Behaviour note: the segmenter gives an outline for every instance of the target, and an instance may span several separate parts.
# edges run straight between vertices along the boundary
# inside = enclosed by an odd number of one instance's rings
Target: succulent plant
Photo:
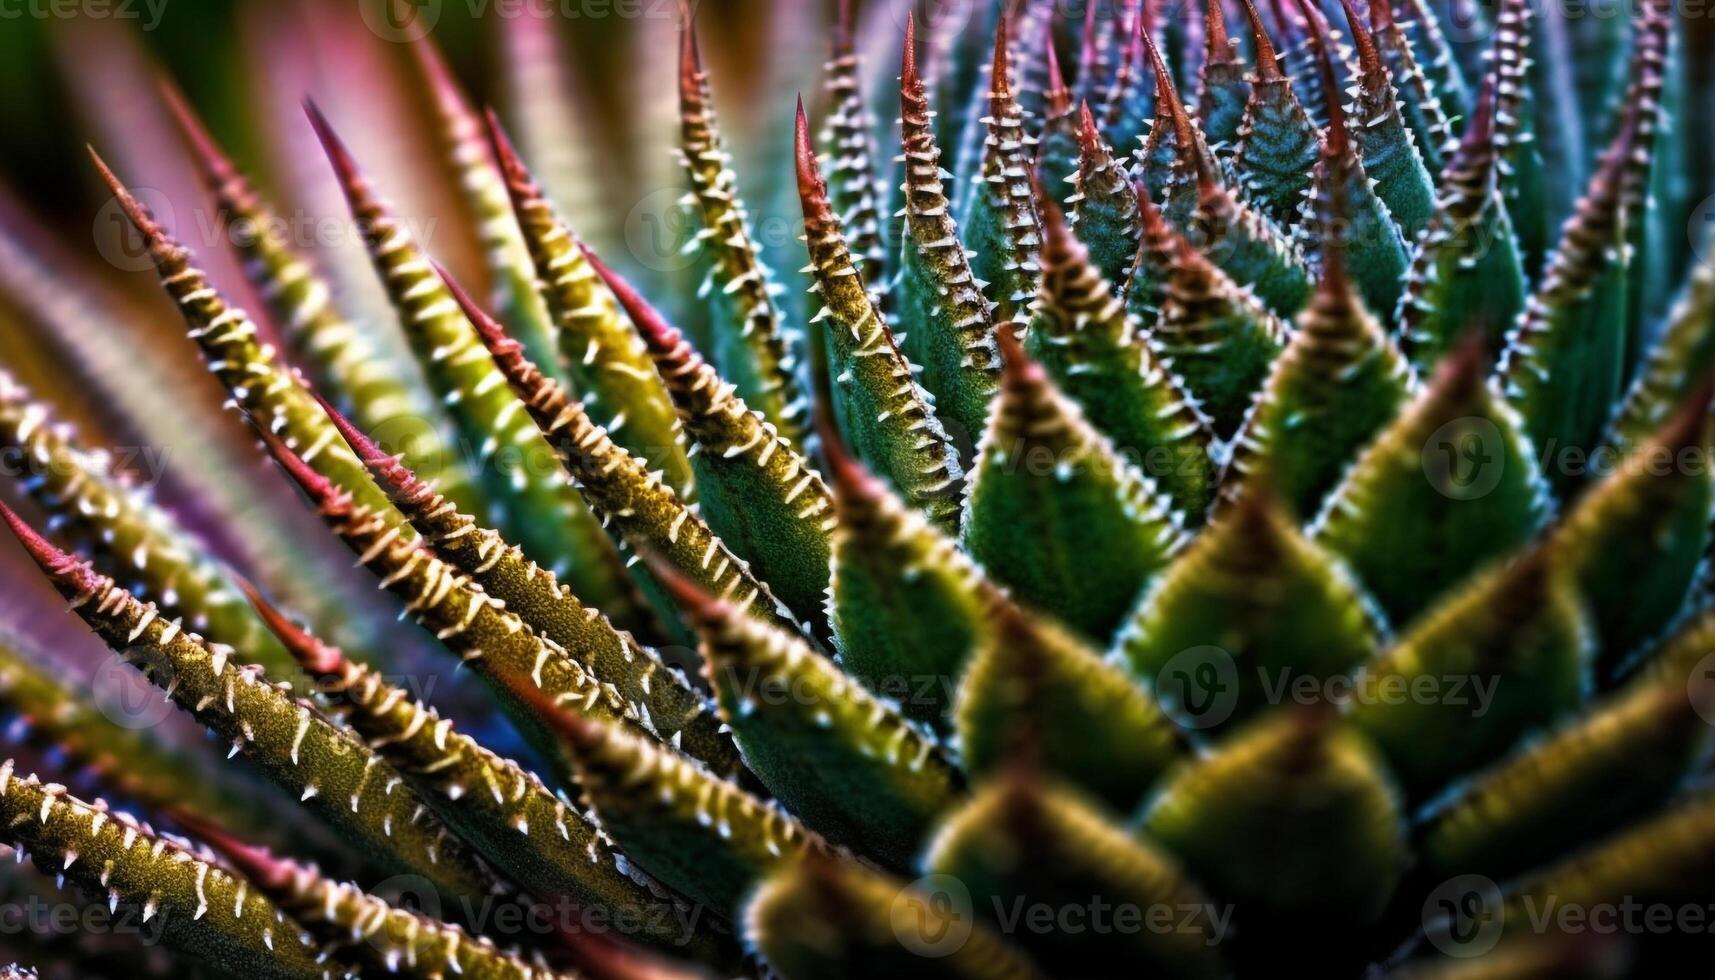
[[[484,115],[409,7],[363,7],[411,100],[306,102],[307,120],[359,233],[344,257],[296,241],[264,179],[296,164],[239,167],[171,82],[142,93],[178,166],[215,202],[216,248],[125,180],[150,155],[98,138],[92,160],[133,240],[131,271],[153,270],[190,339],[166,337],[148,305],[88,275],[11,203],[0,201],[0,298],[11,315],[0,373],[0,511],[32,567],[8,570],[0,686],[16,749],[0,767],[0,840],[109,917],[65,935],[3,936],[13,976],[134,976],[129,930],[162,970],[242,977],[853,977],[1644,976],[1681,961],[1715,905],[1715,811],[1707,759],[1715,716],[1714,481],[1715,237],[1698,232],[1714,97],[1686,16],[1659,0],[1604,18],[1513,0],[1166,4],[1014,2],[811,4],[763,4],[782,79],[798,46],[828,58],[791,113],[771,81],[734,126],[715,110],[750,58],[728,30],[704,49],[690,9],[644,15],[610,79],[655,73],[678,113],[619,94],[635,137],[682,202],[663,212],[689,230],[683,263],[635,247],[571,73],[551,8],[505,13],[506,105]],[[376,38],[323,9],[322,43],[360,62]],[[8,908],[47,893],[25,870],[5,870]],[[412,220],[427,199],[458,216],[454,233]],[[427,137],[403,150],[364,131],[373,123]],[[804,245],[765,233],[783,209]],[[184,450],[142,466],[129,444]],[[77,622],[115,655],[91,660]]]

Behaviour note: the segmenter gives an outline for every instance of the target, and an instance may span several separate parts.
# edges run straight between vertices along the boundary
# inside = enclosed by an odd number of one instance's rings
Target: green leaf
[[[1401,112],[1430,175],[1440,174],[1446,162],[1447,149],[1453,141],[1453,130],[1439,93],[1422,65],[1393,8],[1393,0],[1368,0],[1371,35],[1394,85]]]
[[[964,769],[975,779],[990,778],[1021,757],[1124,812],[1136,807],[1154,781],[1186,751],[1179,731],[1150,694],[1135,683],[1126,671],[1070,632],[1002,600],[990,605],[990,627],[960,684],[954,709],[957,743]]]
[[[50,406],[36,399],[7,373],[0,370],[0,450],[21,462],[19,485],[46,513],[55,534],[135,593],[158,603],[166,615],[184,619],[192,629],[238,650],[244,659],[278,670],[291,666],[284,650],[251,613],[228,576],[169,513],[109,469],[102,454],[79,446],[68,426],[55,420]]]
[[[1460,120],[1468,113],[1471,102],[1468,85],[1436,14],[1431,11],[1424,0],[1398,0],[1406,14],[1402,17],[1396,13],[1398,26],[1428,78],[1430,86],[1449,119]],[[1503,57],[1491,62],[1498,65],[1506,63]]]
[[[1389,316],[1399,306],[1408,269],[1407,241],[1390,209],[1378,194],[1380,186],[1359,155],[1330,61],[1321,62],[1322,82],[1329,95],[1329,125],[1311,178],[1311,193],[1297,231],[1307,253],[1325,245],[1324,239],[1330,230],[1314,218],[1326,214],[1338,215],[1342,219],[1336,227],[1340,246],[1348,250],[1351,273],[1368,308]],[[1367,128],[1367,118],[1355,129]]]
[[[333,828],[374,863],[393,872],[422,875],[447,897],[485,895],[496,882],[491,873],[438,820],[423,813],[427,805],[392,768],[343,729],[324,719],[311,704],[274,685],[258,667],[237,664],[229,647],[209,642],[161,617],[155,606],[138,601],[83,561],[55,549],[1,504],[0,514],[57,590],[74,604],[74,611],[109,647],[133,664],[216,737],[227,741],[271,781],[300,799],[304,809]]]
[[[894,484],[912,507],[923,511],[944,530],[953,531],[958,523],[957,497],[963,476],[957,455],[931,408],[929,395],[915,382],[912,372],[855,268],[838,218],[833,214],[809,138],[807,121],[800,111],[797,124],[797,178],[814,278],[812,288],[825,305],[815,319],[829,321],[824,332],[843,431],[861,457]]]
[[[1350,134],[1366,172],[1375,183],[1375,192],[1409,244],[1416,241],[1436,212],[1435,185],[1404,116],[1395,88],[1395,80],[1385,63],[1376,42],[1350,0],[1342,0],[1359,58],[1352,104],[1345,110],[1363,122]]]
[[[1306,537],[1265,491],[1252,490],[1218,517],[1150,588],[1116,644],[1136,675],[1157,690],[1192,681],[1205,690],[1185,692],[1187,703],[1178,706],[1192,728],[1205,729],[1243,720],[1265,711],[1284,691],[1310,677],[1322,682],[1355,670],[1372,656],[1379,644],[1377,625],[1360,590],[1338,563]],[[1215,667],[1210,684],[1198,676],[1174,676],[1206,661]],[[1205,705],[1188,703],[1193,693],[1211,698]]]
[[[1494,33],[1495,129],[1492,140],[1504,165],[1499,168],[1502,193],[1516,229],[1525,267],[1539,274],[1532,281],[1539,281],[1544,259],[1553,247],[1557,209],[1549,205],[1551,179],[1544,165],[1545,154],[1537,133],[1538,99],[1531,79],[1531,24],[1536,12],[1529,0],[1502,0],[1497,9]],[[1452,116],[1462,115],[1444,86],[1437,84]],[[1581,171],[1566,163],[1555,176],[1562,179]],[[1426,63],[1432,73],[1436,64],[1433,53]],[[1426,35],[1439,38],[1438,29]],[[1415,32],[1425,32],[1421,22]]]
[[[928,872],[964,883],[974,904],[1005,929],[1008,916],[1031,916],[1033,909],[1106,908],[1117,918],[1095,913],[1087,928],[1067,924],[1051,929],[1031,928],[1025,918],[1012,918],[1013,929],[1005,930],[1028,953],[1044,964],[1075,964],[1084,975],[1169,976],[1212,980],[1230,975],[1214,945],[1225,938],[1222,913],[1175,862],[1070,791],[1021,773],[1010,773],[986,787],[945,821],[922,861]],[[1174,909],[1175,927],[1124,928],[1119,910]]]
[[[773,972],[787,980],[868,980],[876,977],[899,976],[927,980],[1028,980],[1043,975],[987,927],[969,922],[969,912],[947,907],[948,893],[918,891],[909,885],[847,862],[826,861],[798,863],[770,877],[749,901],[743,915],[747,940]]]
[[[1151,121],[1157,117],[1156,100],[1157,88],[1150,70],[1145,66],[1144,17],[1135,15],[1131,17],[1130,37],[1124,57],[1116,73],[1114,83],[1101,119],[1101,128],[1111,147],[1137,161],[1140,157]]]
[[[254,593],[251,600],[345,723],[413,784],[441,820],[502,873],[538,899],[556,901],[566,897],[585,909],[599,909],[623,933],[681,955],[690,950],[674,948],[682,943],[698,947],[704,955],[718,952],[718,945],[707,933],[682,934],[677,906],[636,879],[590,817],[568,804],[533,773],[489,750],[401,687],[300,628]]]
[[[842,668],[881,696],[895,700],[905,715],[921,723],[945,727],[956,681],[985,628],[985,607],[997,588],[953,540],[910,507],[848,455],[830,430],[821,442],[833,489],[837,521],[833,537],[832,577],[827,607]]]
[[[1290,516],[1302,522],[1313,517],[1357,455],[1392,420],[1408,400],[1413,381],[1408,364],[1380,323],[1369,313],[1347,277],[1344,247],[1325,234],[1321,281],[1309,306],[1299,315],[1286,348],[1273,363],[1270,374],[1235,441],[1223,492],[1230,498],[1250,486],[1264,485],[1278,495]],[[1336,211],[1323,215],[1324,227],[1338,227]]]
[[[604,429],[593,422],[581,404],[527,360],[519,346],[461,290],[447,280],[452,293],[478,331],[493,360],[512,387],[594,513],[617,530],[631,548],[656,553],[682,575],[710,591],[751,610],[753,615],[790,627],[794,625],[787,610],[676,492],[662,480],[662,471],[649,471],[646,462],[615,443]]]
[[[769,873],[800,861],[807,853],[830,854],[829,846],[776,804],[763,801],[654,742],[577,716],[561,715],[561,731],[577,769],[584,802],[593,810],[599,824],[628,856],[673,890],[729,919],[736,919],[745,896]]]
[[[592,254],[588,259],[621,304],[645,342],[679,414],[680,424],[692,443],[692,460],[699,489],[700,514],[803,623],[822,633],[821,614],[829,578],[830,537],[833,525],[832,499],[820,475],[766,417],[753,409],[638,292]]]
[[[1312,523],[1312,537],[1348,562],[1395,626],[1406,623],[1448,589],[1485,564],[1524,544],[1547,520],[1552,506],[1549,492],[1516,415],[1483,379],[1481,347],[1469,342],[1446,357],[1432,380],[1355,460]]]
[[[534,262],[513,215],[510,197],[481,120],[468,101],[431,38],[426,37],[408,45],[435,107],[440,145],[473,216],[488,271],[494,282],[494,306],[500,319],[540,363],[552,363],[554,324],[543,298],[536,289]]]
[[[1188,235],[1202,253],[1217,263],[1235,282],[1244,284],[1277,315],[1287,318],[1300,312],[1313,290],[1313,275],[1295,239],[1221,182],[1208,158],[1197,158],[1198,201],[1188,225]]]
[[[1648,157],[1643,152],[1657,106],[1647,100],[1629,105],[1619,131],[1572,218],[1567,223],[1537,291],[1510,337],[1496,372],[1506,395],[1524,418],[1532,439],[1554,463],[1547,471],[1556,486],[1569,490],[1579,481],[1567,454],[1594,450],[1625,385],[1627,282],[1632,224],[1641,219],[1645,202],[1640,174],[1647,171]]]
[[[574,487],[548,464],[553,452],[531,425],[517,398],[484,353],[479,337],[429,260],[427,253],[358,171],[357,165],[324,118],[309,105],[311,121],[338,178],[376,270],[399,314],[399,320],[432,388],[448,405],[459,431],[468,444],[479,447],[480,476],[492,517],[540,563],[564,572],[582,557],[576,549],[589,546],[588,516]]]
[[[1143,816],[1143,835],[1179,859],[1189,874],[1219,897],[1239,904],[1257,926],[1291,937],[1289,922],[1362,924],[1379,916],[1408,861],[1402,812],[1382,759],[1359,737],[1339,726],[1328,710],[1302,709],[1269,716],[1171,773]]]
[[[233,767],[209,768],[220,753],[172,745],[158,730],[126,727],[107,715],[104,703],[74,685],[86,679],[84,671],[67,670],[63,660],[0,630],[0,705],[17,726],[6,734],[13,744],[41,754],[61,753],[64,772],[91,772],[100,784],[124,799],[155,810],[169,805],[193,807],[258,831],[269,829],[272,819],[257,794],[267,788],[244,778]],[[311,844],[307,834],[294,838],[294,843]],[[272,828],[290,833],[294,828]]]
[[[1478,874],[1504,881],[1600,837],[1665,803],[1692,774],[1709,743],[1711,728],[1699,713],[1712,707],[1707,679],[1665,672],[1641,677],[1548,736],[1501,761],[1433,815],[1423,833],[1420,851],[1428,878]]]
[[[1136,191],[1117,163],[1097,129],[1094,117],[1086,104],[1080,108],[1080,157],[1075,179],[1075,194],[1067,201],[1074,206],[1079,236],[1089,250],[1091,260],[1109,282],[1123,282],[1128,273],[1141,237]]]
[[[1661,331],[1658,341],[1621,404],[1608,431],[1608,442],[1619,452],[1629,452],[1671,419],[1699,384],[1715,373],[1715,261],[1696,261],[1684,289]],[[1715,246],[1715,232],[1704,237],[1705,247]]]
[[[680,672],[667,666],[660,657],[578,598],[575,592],[558,581],[554,574],[529,561],[522,551],[453,506],[396,459],[386,455],[342,417],[333,416],[344,437],[388,489],[397,506],[433,549],[436,556],[467,576],[545,640],[557,645],[599,680],[610,684],[663,739],[720,773],[729,774],[742,769],[736,749],[707,699],[690,685]]]
[[[1143,38],[1156,79],[1155,114],[1144,146],[1139,169],[1149,198],[1159,203],[1175,227],[1186,226],[1197,204],[1197,168],[1213,158],[1204,136],[1181,102],[1166,62],[1147,31]]]
[[[226,235],[242,259],[245,273],[274,323],[281,327],[292,363],[305,366],[319,390],[341,404],[370,431],[384,432],[410,450],[414,465],[464,508],[478,507],[483,498],[470,472],[446,436],[451,426],[444,413],[408,375],[401,375],[389,356],[336,306],[333,287],[295,246],[286,233],[287,223],[258,193],[219,148],[192,109],[175,88],[165,86],[163,96],[193,152],[217,205]]]
[[[830,161],[828,170],[831,204],[849,233],[850,244],[861,276],[884,304],[887,300],[883,230],[885,222],[880,203],[886,195],[880,176],[880,161],[873,134],[877,126],[865,99],[862,84],[862,63],[853,43],[850,2],[846,2],[835,22],[833,56],[827,66],[822,88],[830,110],[820,140]]]
[[[1423,237],[1416,244],[1397,316],[1400,340],[1418,371],[1426,373],[1468,332],[1483,337],[1486,348],[1498,350],[1525,307],[1528,289],[1525,270],[1511,216],[1499,188],[1505,168],[1495,136],[1495,87],[1485,86],[1459,146],[1441,177],[1442,199]]]
[[[1045,196],[1039,204],[1047,235],[1041,291],[1026,340],[1027,350],[1046,370],[1060,390],[1077,402],[1097,429],[1160,490],[1171,496],[1174,507],[1192,523],[1199,522],[1212,500],[1215,485],[1213,436],[1208,423],[1173,375],[1161,366],[1140,324],[1124,308],[1082,242],[1073,236],[1058,205]]]
[[[1367,670],[1362,687],[1374,696],[1354,695],[1349,723],[1370,737],[1389,761],[1409,799],[1420,802],[1578,708],[1586,693],[1592,636],[1568,570],[1549,549],[1487,571],[1427,613]],[[1410,693],[1389,698],[1388,691]]]
[[[1198,121],[1215,154],[1220,157],[1228,157],[1235,151],[1250,95],[1250,82],[1237,43],[1228,36],[1222,0],[1208,0],[1205,7],[1205,28],[1206,54],[1199,69],[1198,104]]]
[[[491,113],[488,120],[490,140],[498,156],[519,225],[536,264],[539,287],[557,324],[561,357],[579,390],[589,399],[586,411],[598,417],[615,442],[633,456],[658,469],[666,486],[687,502],[694,500],[694,482],[674,409],[643,343],[585,257],[581,243],[559,216],[530,175]]]
[[[1062,74],[1051,32],[1044,32],[1048,35],[1045,50],[1047,72],[1041,129],[1037,134],[1038,144],[1036,164],[1036,179],[1053,194],[1061,195],[1076,173],[1079,152],[1077,133],[1079,123],[1076,104]]]
[[[1254,40],[1256,69],[1252,77],[1252,89],[1239,132],[1233,163],[1249,199],[1282,228],[1292,228],[1298,221],[1302,204],[1310,188],[1310,177],[1318,161],[1321,138],[1316,126],[1295,93],[1292,79],[1285,74],[1252,0],[1245,0]]]
[[[871,695],[797,635],[743,617],[726,604],[686,586],[677,592],[699,634],[705,673],[751,769],[791,813],[834,844],[846,846],[894,869],[908,868],[936,818],[957,800],[962,780],[945,750],[886,703]]]
[[[247,882],[141,824],[122,810],[110,811],[104,801],[89,804],[70,796],[63,786],[18,773],[13,759],[0,764],[0,836],[21,853],[28,848],[43,872],[61,876],[93,895],[107,895],[115,908],[123,902],[129,916],[140,909],[139,939],[155,934],[172,949],[221,968],[253,977],[289,980],[318,980],[326,975],[321,950],[301,936],[298,928],[273,904],[249,888]]]
[[[1706,379],[1673,419],[1614,465],[1611,471],[1576,501],[1552,535],[1552,546],[1560,549],[1589,609],[1598,640],[1598,676],[1604,678],[1632,652],[1666,628],[1682,608],[1700,568],[1710,536],[1710,517],[1715,508],[1715,482],[1710,473],[1711,445],[1709,428],[1710,382]]]
[[[917,71],[913,34],[907,33],[901,82],[901,112],[906,194],[900,275],[894,285],[901,324],[910,326],[899,342],[903,353],[922,368],[922,385],[934,396],[937,413],[970,441],[982,429],[1001,369],[992,337],[994,327],[989,304],[972,273],[943,184],[940,150],[936,143],[925,85]]]
[[[987,284],[987,294],[995,304],[992,316],[997,323],[1018,319],[1035,293],[1040,270],[1038,260],[1041,238],[1030,179],[1033,145],[1025,131],[1025,120],[1009,81],[1007,20],[1003,16],[997,34],[991,76],[994,80],[987,115],[983,120],[985,134],[980,171],[970,192],[970,202],[963,222],[972,276]]]
[[[480,980],[552,980],[557,975],[526,960],[522,954],[502,951],[490,941],[430,915],[393,905],[353,884],[334,881],[310,866],[272,856],[265,850],[236,839],[194,814],[177,817],[263,895],[290,915],[293,926],[366,973],[385,973],[413,980],[432,980],[450,975]]]
[[[323,475],[383,514],[392,510],[384,495],[372,482],[358,460],[340,442],[336,429],[304,385],[287,369],[272,348],[260,341],[258,328],[242,310],[229,306],[200,269],[191,264],[191,254],[156,223],[147,210],[119,181],[97,154],[90,150],[97,169],[132,224],[143,237],[159,278],[184,317],[209,369],[225,385],[240,409],[295,447]]]
[[[1176,376],[1212,422],[1215,435],[1225,437],[1236,431],[1287,338],[1287,327],[1250,292],[1239,285],[1169,225],[1152,203],[1141,199],[1145,233],[1144,259],[1162,272],[1158,316],[1151,325],[1150,342],[1168,371]]]
[[[701,212],[701,226],[695,241],[710,261],[710,275],[703,288],[713,310],[710,353],[722,376],[730,380],[740,398],[774,424],[785,438],[802,445],[809,433],[807,406],[798,384],[796,359],[784,330],[781,312],[772,298],[779,290],[761,259],[715,115],[707,74],[702,68],[692,17],[686,16],[681,26],[679,77],[681,145],[683,161],[693,196]]]
[[[1640,822],[1518,885],[1508,898],[1503,915],[1511,930],[1524,931],[1528,909],[1555,906],[1590,909],[1616,906],[1681,908],[1709,902],[1709,883],[1715,871],[1709,856],[1715,853],[1715,794],[1704,791],[1688,796],[1664,812]]]
[[[981,444],[966,505],[963,542],[970,555],[1025,602],[1047,610],[1088,636],[1106,640],[1144,585],[1184,543],[1183,519],[1159,490],[1083,417],[1081,410],[1056,389],[1041,366],[1028,360],[1014,337],[1006,330],[998,332],[1005,361],[1002,386]],[[1097,564],[1088,559],[1093,553],[1107,556]]]

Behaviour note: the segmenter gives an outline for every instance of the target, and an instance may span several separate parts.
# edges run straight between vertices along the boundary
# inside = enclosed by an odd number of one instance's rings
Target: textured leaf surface
[[[1362,739],[1341,730],[1325,712],[1305,710],[1268,718],[1218,746],[1211,754],[1189,761],[1169,776],[1149,807],[1142,824],[1144,835],[1178,858],[1193,877],[1215,893],[1261,916],[1322,921],[1364,922],[1378,915],[1404,868],[1406,855],[1402,815],[1384,763]]]
[[[201,960],[256,977],[308,980],[325,976],[318,949],[300,937],[296,924],[244,881],[183,846],[163,838],[121,811],[110,812],[104,802],[87,803],[70,796],[62,786],[20,773],[9,758],[0,767],[0,838],[17,848],[27,848],[45,873],[61,875],[95,895],[106,895],[129,910],[141,909],[142,929],[157,915],[160,940]]]
[[[1063,629],[1002,601],[990,607],[994,624],[962,679],[954,709],[957,743],[965,769],[976,779],[992,776],[1020,757],[1031,760],[1044,771],[1083,789],[1124,813],[1137,805],[1150,785],[1183,751],[1181,735],[1150,694],[1136,684],[1126,671]]]
[[[881,976],[908,976],[929,980],[1025,980],[1042,974],[985,926],[970,924],[945,907],[944,896],[915,891],[904,883],[852,865],[818,862],[797,864],[770,878],[748,903],[744,915],[746,938],[768,964],[787,980],[859,980]],[[936,957],[924,956],[924,950],[946,947],[948,952]],[[969,929],[962,941],[948,941]]]
[[[1039,962],[1074,965],[1092,975],[1166,975],[1188,978],[1218,978],[1229,973],[1213,946],[1221,939],[1219,922],[1206,914],[1216,907],[1173,861],[1148,842],[1141,840],[1071,791],[1027,776],[1011,773],[988,786],[946,820],[925,855],[924,867],[933,874],[950,876],[968,887],[974,906],[1006,926],[1006,916],[1037,907],[1060,909],[1102,902],[1109,908],[1175,909],[1174,928],[1031,929],[1016,918],[1007,934]]]
[[[1549,518],[1550,497],[1517,417],[1483,380],[1480,348],[1469,343],[1444,360],[1434,378],[1357,458],[1326,502],[1312,527],[1315,539],[1348,562],[1395,626],[1406,623],[1451,585],[1527,540]]]
[[[1306,676],[1322,681],[1353,671],[1370,658],[1379,644],[1376,625],[1359,588],[1335,561],[1303,535],[1276,503],[1258,490],[1227,510],[1206,529],[1147,592],[1117,643],[1135,673],[1158,690],[1179,686],[1184,702],[1177,707],[1193,728],[1203,729],[1252,716],[1267,709],[1284,685],[1300,684]],[[1197,669],[1204,661],[1216,667],[1212,683],[1205,685],[1201,676],[1182,677],[1172,672]],[[1230,694],[1222,685],[1236,684]]]
[[[1411,800],[1420,801],[1517,744],[1522,737],[1552,725],[1579,706],[1587,689],[1592,636],[1568,574],[1553,565],[1552,552],[1539,552],[1487,573],[1428,613],[1370,668],[1364,682],[1371,691],[1428,691],[1402,698],[1370,697],[1354,699],[1350,722],[1376,742]]]
[[[1103,640],[1110,635],[1141,588],[1184,543],[1183,521],[1166,496],[1084,419],[1082,412],[1056,389],[1041,366],[1028,360],[1013,337],[1000,333],[1006,364],[1003,384],[981,444],[967,501],[963,542],[971,555],[1026,602],[1048,610],[1083,633]],[[1111,559],[1093,566],[1088,555],[1104,553]]]

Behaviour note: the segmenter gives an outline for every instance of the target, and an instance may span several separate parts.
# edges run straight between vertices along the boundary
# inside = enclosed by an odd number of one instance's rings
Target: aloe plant
[[[1715,799],[1706,788],[1715,712],[1715,610],[1707,558],[1715,542],[1715,235],[1676,244],[1662,222],[1689,218],[1698,153],[1680,115],[1715,96],[1685,68],[1686,25],[1659,0],[1599,27],[1503,0],[1491,16],[1464,2],[1093,3],[1071,19],[1046,0],[972,2],[966,19],[927,19],[881,0],[839,4],[794,117],[743,70],[754,52],[685,11],[624,74],[657,73],[672,112],[635,112],[676,148],[687,265],[626,249],[627,204],[596,218],[600,130],[566,136],[565,101],[551,15],[505,26],[514,64],[506,104],[482,117],[430,36],[406,41],[418,102],[388,108],[449,160],[403,174],[312,105],[310,120],[396,322],[373,322],[289,236],[235,237],[247,283],[203,271],[187,223],[150,213],[122,147],[94,161],[191,340],[137,345],[138,379],[198,358],[238,415],[239,447],[302,503],[301,512],[198,510],[196,488],[227,473],[169,455],[180,492],[152,496],[101,450],[126,438],[110,413],[149,402],[119,370],[54,367],[50,349],[89,350],[88,316],[46,272],[0,277],[0,299],[37,325],[0,354],[0,513],[40,577],[1,607],[0,704],[18,719],[16,756],[0,763],[0,840],[88,900],[155,920],[171,966],[223,976],[590,977],[1210,977],[1559,977],[1587,967],[1651,976],[1685,952],[1683,934],[1638,925],[1610,946],[1542,908],[1706,910],[1715,898]],[[62,671],[78,638],[78,622],[230,752],[225,763],[173,728],[136,732]],[[264,171],[247,174],[170,84],[157,93],[229,226],[274,216]],[[382,596],[360,600],[305,560],[234,567],[287,526],[348,550]],[[409,202],[426,173],[455,181],[471,249],[412,225]],[[769,79],[791,76],[811,6],[772,5]],[[103,954],[22,942],[44,974],[109,975]],[[399,613],[398,642],[434,651],[426,666],[349,625],[380,601]],[[808,264],[775,269],[780,200]]]

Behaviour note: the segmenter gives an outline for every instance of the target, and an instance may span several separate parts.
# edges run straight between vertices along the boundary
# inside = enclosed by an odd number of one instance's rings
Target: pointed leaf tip
[[[343,651],[324,642],[294,622],[281,610],[261,594],[260,590],[244,576],[234,576],[237,584],[251,606],[262,621],[298,663],[306,673],[318,677],[336,674],[343,669],[345,662]]]
[[[583,245],[583,253],[592,268],[606,285],[651,349],[658,351],[672,351],[684,341],[681,332],[675,327],[619,273],[610,267],[587,245]]]
[[[902,90],[920,85],[916,61],[916,32],[914,12],[908,12],[903,43],[901,78]]]
[[[1015,323],[1001,323],[995,327],[995,338],[1002,357],[1002,382],[1004,387],[1013,391],[1043,387],[1049,383],[1044,369],[1026,354],[1015,332]]]
[[[157,76],[157,88],[161,98],[185,141],[190,147],[192,154],[206,181],[212,184],[225,182],[237,176],[236,168],[220,148],[177,83],[163,71]]]
[[[266,425],[253,417],[246,415],[252,429],[262,442],[269,455],[287,474],[290,479],[319,507],[326,507],[340,498],[345,493],[328,479],[317,472],[294,450],[290,447]]]
[[[1349,24],[1353,43],[1358,55],[1360,68],[1365,74],[1380,73],[1383,69],[1383,64],[1371,30],[1364,24],[1352,0],[1340,0]]]
[[[242,876],[266,890],[281,890],[289,887],[295,876],[295,868],[291,862],[273,856],[266,848],[248,843],[201,815],[175,805],[165,813],[168,817],[218,854]]]
[[[74,576],[79,586],[87,589],[99,577],[87,563],[54,545],[32,527],[19,515],[0,500],[0,516],[33,560],[48,574],[55,577]]]
[[[510,188],[534,187],[529,173],[494,109],[490,107],[484,110],[483,118],[489,141],[506,182]]]
[[[154,219],[148,208],[131,193],[92,146],[86,144],[87,151],[101,178],[131,222],[144,237],[152,248],[165,239],[165,233]]]
[[[1212,57],[1225,57],[1230,51],[1230,41],[1225,20],[1222,0],[1207,0],[1205,13],[1206,37],[1209,51]]]
[[[338,431],[361,461],[373,468],[386,468],[397,462],[397,458],[386,453],[318,391],[311,393]]]
[[[1278,82],[1284,78],[1275,50],[1254,0],[1243,0],[1248,20],[1252,29],[1257,67],[1257,77],[1259,82],[1267,83]]]
[[[361,177],[355,160],[313,99],[307,97],[302,101],[303,108],[322,147],[342,186],[348,187],[359,182]]]
[[[438,263],[433,263],[435,270],[491,354],[497,358],[513,355],[522,356],[522,345],[508,334],[503,326],[480,307],[472,296],[457,281],[452,274]]]
[[[1008,49],[1009,37],[1009,17],[1003,9],[998,21],[991,65],[991,91],[994,98],[1007,98],[1010,94]]]

